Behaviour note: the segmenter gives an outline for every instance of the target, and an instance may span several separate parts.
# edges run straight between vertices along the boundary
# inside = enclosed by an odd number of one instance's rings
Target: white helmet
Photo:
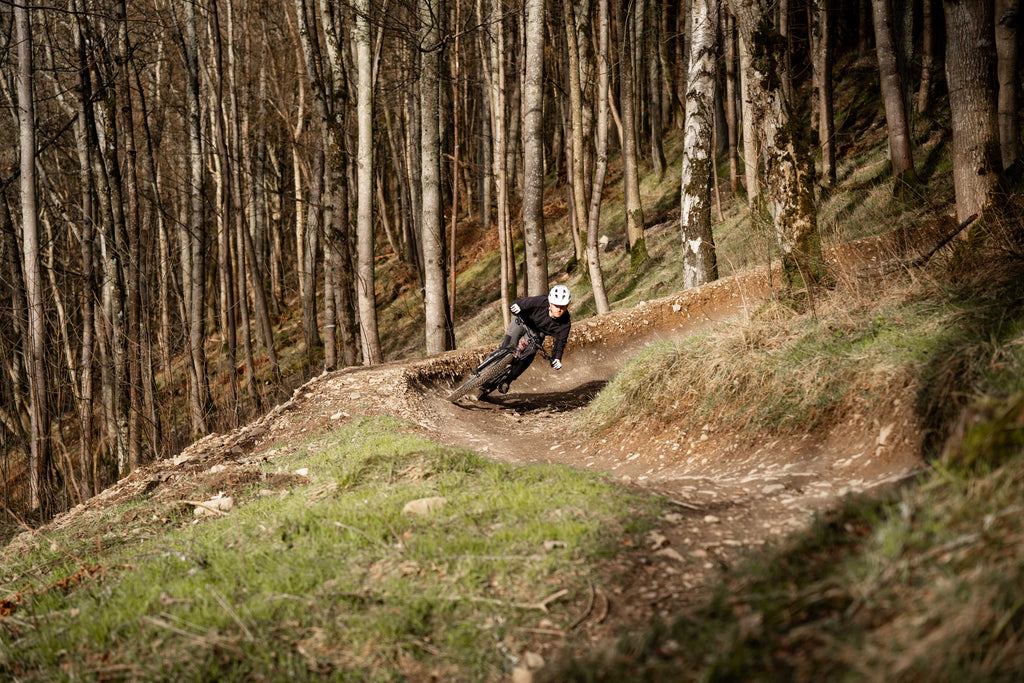
[[[560,306],[567,306],[571,299],[571,294],[569,288],[563,285],[556,285],[549,291],[548,299],[550,303]]]

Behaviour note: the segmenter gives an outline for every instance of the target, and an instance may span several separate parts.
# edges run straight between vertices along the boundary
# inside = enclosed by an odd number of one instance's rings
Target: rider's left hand
[[[560,370],[562,366],[561,360],[557,359],[552,359],[551,363],[551,367],[555,370]]]

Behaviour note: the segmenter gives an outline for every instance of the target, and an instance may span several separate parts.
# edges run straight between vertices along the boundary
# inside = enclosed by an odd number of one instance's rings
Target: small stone
[[[441,509],[447,504],[447,498],[441,497],[429,497],[411,501],[406,504],[403,509],[404,513],[412,515],[426,515]]]
[[[659,550],[654,554],[664,557],[681,562],[685,562],[685,559],[679,552],[672,548],[668,547]]]
[[[719,518],[713,515],[706,515],[704,518],[704,522],[710,524],[714,523],[718,523],[720,520]]]
[[[522,661],[529,670],[537,670],[543,668],[545,661],[541,655],[527,650],[522,657]]]
[[[512,672],[512,679],[513,683],[532,683],[533,679],[533,675],[529,669],[525,667],[515,667]]]

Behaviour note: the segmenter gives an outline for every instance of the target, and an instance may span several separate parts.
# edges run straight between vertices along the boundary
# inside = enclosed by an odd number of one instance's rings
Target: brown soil
[[[275,457],[288,441],[361,415],[388,414],[410,420],[426,436],[441,443],[467,447],[495,460],[519,464],[548,462],[608,473],[631,487],[667,496],[674,508],[644,547],[628,548],[601,571],[603,585],[595,585],[592,604],[569,646],[580,649],[618,632],[648,624],[656,616],[667,617],[701,596],[718,570],[736,561],[745,550],[772,542],[806,526],[815,513],[836,505],[845,494],[902,480],[920,467],[918,433],[910,405],[894,396],[872,416],[854,415],[827,433],[749,443],[710,424],[693,434],[664,423],[647,431],[612,430],[590,437],[574,432],[573,419],[630,356],[652,341],[679,338],[714,323],[747,314],[768,294],[768,277],[762,272],[722,280],[711,285],[575,323],[561,373],[537,361],[507,395],[453,405],[446,396],[489,349],[458,350],[432,357],[323,374],[298,389],[291,399],[252,424],[228,434],[207,436],[173,459],[143,468],[51,523],[60,528],[108,506],[144,495],[157,499],[183,501],[254,482],[246,466]],[[525,645],[549,658],[567,642],[543,619]],[[290,483],[268,480],[262,485],[271,490]],[[7,551],[32,538],[27,532],[13,542]]]

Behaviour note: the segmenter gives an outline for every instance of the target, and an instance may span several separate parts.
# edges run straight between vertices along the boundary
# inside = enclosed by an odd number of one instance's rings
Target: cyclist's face
[[[557,318],[564,314],[568,307],[554,304],[549,302],[549,316],[553,318]]]

